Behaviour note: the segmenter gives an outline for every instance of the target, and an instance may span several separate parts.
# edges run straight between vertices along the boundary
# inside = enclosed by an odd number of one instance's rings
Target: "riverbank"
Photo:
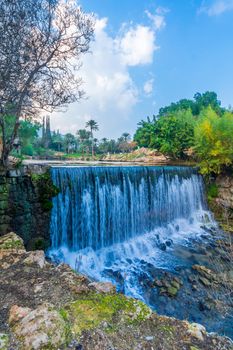
[[[1,267],[0,288],[0,339],[1,349],[27,350],[52,349],[106,350],[110,349],[119,350],[153,349],[168,350],[213,350],[220,349],[233,350],[233,344],[229,339],[213,334],[208,334],[203,326],[158,315],[154,313],[143,303],[116,293],[114,287],[108,283],[93,283],[87,278],[75,273],[66,265],[62,264],[57,266],[45,260],[43,251],[26,252],[21,239],[13,234],[0,238],[0,261]]]

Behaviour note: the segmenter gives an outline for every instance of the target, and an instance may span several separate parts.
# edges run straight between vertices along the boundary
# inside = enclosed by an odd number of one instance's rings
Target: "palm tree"
[[[130,138],[130,134],[126,132],[125,131],[122,135],[122,137],[123,137],[125,142],[127,142]]]
[[[92,158],[94,155],[94,144],[93,135],[93,131],[98,131],[99,129],[98,123],[94,120],[90,119],[92,120],[89,120],[86,124],[86,128],[90,128],[92,143]]]

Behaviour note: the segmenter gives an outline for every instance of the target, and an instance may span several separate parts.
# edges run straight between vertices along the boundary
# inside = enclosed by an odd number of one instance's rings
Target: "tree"
[[[56,151],[60,152],[63,144],[63,138],[61,134],[60,135],[59,131],[55,132],[55,130],[52,134],[52,137],[51,148],[55,150]]]
[[[93,35],[93,20],[91,16],[86,14],[71,0],[62,1],[52,0],[26,0],[22,1],[14,0],[0,0],[0,130],[3,146],[1,158],[1,164],[6,166],[9,155],[18,132],[20,120],[24,116],[37,116],[41,110],[52,111],[80,99],[83,95],[81,88],[82,79],[78,78],[76,72],[80,67],[80,57],[88,51],[90,41]],[[14,118],[10,132],[6,132],[8,120]]]
[[[91,146],[91,142],[90,137],[91,139],[91,133],[85,129],[81,129],[77,131],[77,136],[82,153],[89,151],[89,150]]]
[[[201,172],[204,174],[209,174],[213,173],[216,174],[220,173],[223,169],[232,165],[233,163],[233,112],[226,112],[220,117],[213,108],[210,106],[203,110],[197,123],[195,127],[195,139],[194,149],[200,162]]]
[[[159,117],[161,116],[165,116],[171,113],[177,112],[181,110],[191,110],[193,115],[195,115],[199,114],[197,107],[194,101],[187,99],[181,99],[181,100],[175,103],[172,103],[168,106],[159,109]]]
[[[23,154],[32,156],[34,152],[34,143],[37,137],[38,137],[38,133],[40,128],[41,127],[39,123],[34,123],[27,120],[24,120],[20,122],[19,133],[18,132],[21,149]]]
[[[216,93],[212,91],[208,91],[204,93],[201,93],[197,92],[194,96],[194,100],[184,99],[182,99],[175,103],[172,103],[168,106],[164,107],[159,110],[159,117],[169,115],[170,113],[177,112],[181,110],[191,110],[193,115],[194,116],[198,116],[201,112],[202,109],[208,107],[209,105],[219,114],[220,114],[224,111],[221,107],[221,103],[218,99]]]
[[[200,93],[196,93],[194,96],[195,103],[197,111],[197,114],[200,114],[202,110],[203,109],[207,108],[209,105],[217,114],[221,115],[224,111],[221,107],[221,102],[222,101],[218,100],[216,92],[208,91],[202,94]]]
[[[93,135],[93,131],[98,131],[99,129],[98,123],[94,120],[90,119],[92,120],[89,120],[86,124],[86,128],[90,128],[91,137],[92,143],[92,158],[94,155],[94,144]]]
[[[66,151],[67,154],[69,154],[71,150],[74,150],[76,146],[77,142],[76,143],[76,139],[74,135],[70,133],[67,133],[64,137],[64,147]]]
[[[195,121],[192,115],[191,110],[180,110],[167,116],[159,118],[155,126],[155,134],[154,147],[160,150],[164,154],[169,156],[174,159],[179,158],[185,158],[185,151],[193,146],[194,140],[193,141],[194,133],[194,127]]]
[[[122,138],[123,137],[125,142],[128,142],[130,139],[130,134],[126,132],[122,134]]]
[[[156,119],[154,116],[152,121],[148,116],[147,121],[142,121],[138,123],[138,127],[134,136],[134,141],[136,141],[139,147],[154,147],[155,143],[155,133],[156,123]]]

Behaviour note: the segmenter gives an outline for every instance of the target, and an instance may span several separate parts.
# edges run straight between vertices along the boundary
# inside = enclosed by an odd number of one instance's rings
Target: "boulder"
[[[11,266],[15,264],[20,260],[22,255],[26,253],[25,246],[24,248],[23,240],[18,236],[14,233],[12,232],[0,237],[0,269],[7,269]]]
[[[186,323],[188,327],[188,333],[192,336],[201,341],[204,341],[204,336],[206,335],[206,331],[205,327],[197,323],[191,323],[193,324],[187,323]]]
[[[10,325],[12,326],[26,316],[32,311],[30,308],[24,307],[20,307],[16,305],[13,305],[10,310],[9,315],[9,320],[8,320]]]
[[[34,310],[31,310],[27,308],[17,307],[19,306],[13,306],[10,311],[9,323],[11,327],[13,334],[20,343],[20,348],[26,350],[37,350],[44,349],[57,350],[62,345],[66,343],[67,328],[64,320],[57,310],[56,312],[54,305],[49,304],[44,304]]]
[[[14,250],[21,251],[25,252],[25,249],[23,241],[19,236],[12,232],[9,233],[1,237],[0,238],[0,251],[5,250]]]
[[[46,263],[44,251],[39,251],[33,251],[28,253],[28,255],[24,261],[24,263],[29,264],[36,264],[41,268],[43,268],[44,267]]]

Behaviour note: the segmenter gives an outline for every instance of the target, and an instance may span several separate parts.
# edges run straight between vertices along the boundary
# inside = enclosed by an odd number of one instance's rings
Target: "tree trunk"
[[[0,166],[4,168],[7,168],[9,164],[9,153],[6,148],[4,144],[3,143],[3,147],[0,161]]]
[[[92,158],[94,158],[94,145],[93,132],[91,128],[91,132],[92,146]]]
[[[2,144],[3,142],[2,148],[2,152],[0,161],[0,165],[5,168],[7,168],[9,164],[9,157],[10,153],[13,149],[14,141],[18,133],[19,125],[19,117],[17,117],[12,133],[8,140],[7,138],[6,140],[5,129],[5,125],[4,120],[3,118],[1,122],[2,136]]]

